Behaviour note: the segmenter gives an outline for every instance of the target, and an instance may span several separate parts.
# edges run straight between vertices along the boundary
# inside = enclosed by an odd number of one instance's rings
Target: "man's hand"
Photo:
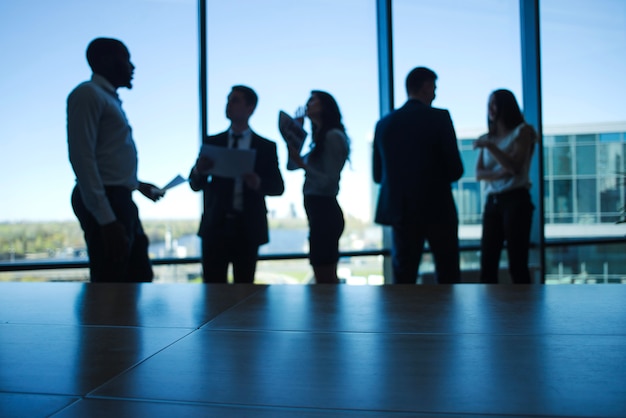
[[[199,174],[204,176],[208,175],[210,170],[215,166],[215,161],[210,158],[206,156],[202,155],[197,158],[194,170],[196,170]]]
[[[115,262],[121,262],[127,259],[130,254],[130,244],[124,227],[122,223],[117,220],[114,222],[101,226],[101,230],[104,246],[105,257]]]
[[[146,197],[151,200],[155,202],[157,201],[165,195],[165,191],[159,188],[152,184],[148,183],[140,182],[138,188],[139,191]]]
[[[247,186],[253,190],[257,191],[260,187],[261,183],[261,179],[259,175],[255,173],[247,173],[243,175],[243,179]]]

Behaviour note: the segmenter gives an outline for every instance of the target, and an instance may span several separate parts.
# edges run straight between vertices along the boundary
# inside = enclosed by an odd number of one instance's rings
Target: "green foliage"
[[[20,259],[27,257],[38,257],[43,258],[64,252],[73,249],[85,249],[85,244],[83,234],[78,221],[64,221],[62,222],[8,222],[0,223],[0,261],[13,258]],[[142,223],[151,243],[163,242],[168,231],[169,231],[173,240],[184,236],[197,234],[199,222],[192,219],[182,220],[143,220]],[[270,219],[270,227],[286,229],[295,228],[309,228],[306,219],[295,218],[293,219]],[[343,235],[348,236],[351,231],[358,231],[365,228],[365,224],[357,219],[346,215],[346,229]]]
[[[0,223],[0,260],[6,260],[12,257],[19,259],[24,258],[28,255],[36,255],[45,256],[57,254],[71,248],[80,249],[85,247],[84,237],[78,221],[65,221],[63,222],[30,222]],[[198,222],[194,220],[149,220],[143,222],[144,228],[152,243],[163,241],[166,231],[170,231],[173,239],[186,235],[195,234],[198,227]]]
[[[32,222],[0,223],[0,259],[4,259],[8,258],[12,255],[16,258],[23,258],[26,254],[41,253],[51,254],[66,248],[77,248],[84,247],[83,233],[78,222],[65,221],[67,222]]]
[[[164,241],[165,234],[169,230],[173,239],[177,239],[183,236],[196,234],[198,230],[199,221],[195,220],[146,220],[141,222],[145,232],[151,243],[161,242]]]

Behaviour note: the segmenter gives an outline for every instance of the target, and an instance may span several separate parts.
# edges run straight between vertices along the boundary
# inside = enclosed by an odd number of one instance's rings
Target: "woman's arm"
[[[481,146],[476,166],[476,176],[477,180],[481,180],[488,181],[497,180],[509,176],[510,174],[506,169],[493,170],[485,168],[483,160],[483,155],[484,151]]]
[[[498,148],[496,144],[490,141],[476,141],[475,147],[487,148],[494,158],[500,165],[506,173],[515,175],[520,173],[529,154],[532,153],[536,135],[534,129],[529,125],[525,125],[520,128],[517,136],[513,141],[513,145],[511,151],[507,153]]]

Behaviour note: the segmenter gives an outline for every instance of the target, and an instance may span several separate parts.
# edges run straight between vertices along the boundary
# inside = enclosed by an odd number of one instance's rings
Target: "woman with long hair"
[[[488,133],[482,136],[474,143],[474,148],[480,149],[476,169],[476,178],[485,182],[486,201],[483,214],[481,248],[481,271],[480,275],[482,283],[498,283],[499,257],[506,241],[510,275],[513,283],[531,283],[528,259],[532,215],[534,210],[529,191],[531,184],[529,178],[529,170],[537,135],[534,128],[526,123],[516,99],[511,91],[502,89],[491,92],[488,103]]]
[[[305,179],[303,187],[304,205],[309,225],[309,260],[314,272],[316,283],[338,283],[337,268],[339,257],[339,240],[345,226],[343,213],[336,199],[339,190],[340,174],[348,158],[350,150],[349,140],[342,122],[342,117],[336,100],[327,92],[313,90],[307,102],[305,114],[311,121],[312,133],[311,149],[306,155],[300,156],[298,150],[289,146],[289,157],[297,166],[305,170]]]

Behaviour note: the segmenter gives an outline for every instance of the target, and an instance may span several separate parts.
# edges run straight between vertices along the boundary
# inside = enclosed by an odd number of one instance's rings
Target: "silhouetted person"
[[[325,92],[313,90],[306,106],[306,116],[311,120],[312,130],[312,149],[302,158],[296,149],[289,146],[290,159],[305,171],[305,179],[303,187],[304,205],[309,224],[309,259],[314,272],[316,283],[338,283],[337,268],[339,257],[339,241],[345,226],[343,213],[336,199],[339,189],[340,174],[350,153],[349,140],[341,121],[342,117],[337,103],[331,95]],[[303,118],[298,118],[301,123]]]
[[[428,241],[434,260],[438,283],[455,283],[460,281],[458,230],[458,216],[450,185],[463,175],[463,167],[457,144],[455,131],[448,110],[430,107],[435,95],[437,75],[431,70],[420,66],[409,73],[406,80],[408,100],[403,106],[381,119],[376,126],[373,151],[373,177],[375,182],[381,184],[375,219],[377,223],[391,226],[393,240],[392,255],[394,282],[398,284],[407,284],[416,282],[425,240]]]
[[[250,283],[254,281],[259,246],[268,242],[269,238],[265,196],[280,196],[284,190],[284,183],[278,165],[278,160],[275,143],[256,134],[249,128],[249,119],[256,108],[258,97],[251,88],[239,85],[233,87],[228,97],[226,108],[226,116],[232,123],[227,131],[204,139],[205,144],[225,147],[257,150],[253,171],[235,179],[208,174],[215,162],[201,153],[189,175],[191,189],[204,192],[204,210],[198,234],[202,239],[202,262],[204,283],[226,283],[229,263],[233,265],[233,278],[235,283]]]
[[[510,275],[514,283],[531,283],[528,261],[531,223],[534,209],[529,192],[531,185],[529,178],[529,170],[537,135],[533,127],[526,123],[513,93],[508,90],[500,89],[491,93],[488,103],[488,133],[480,137],[474,144],[474,148],[480,149],[476,169],[476,178],[485,182],[485,192],[487,197],[483,213],[481,249],[481,281],[485,283],[497,283],[500,257],[504,242],[506,241]]]
[[[137,181],[137,153],[131,129],[116,91],[120,87],[131,89],[134,66],[131,62],[129,51],[123,43],[116,39],[96,38],[87,47],[87,60],[93,72],[91,80],[81,83],[69,95],[67,101],[67,125],[69,158],[76,176],[76,186],[72,194],[72,206],[84,232],[89,258],[91,282],[147,282],[152,280],[153,274],[148,254],[148,240],[141,225],[137,208],[132,199],[132,193],[136,188],[145,196],[154,201],[162,197],[163,192],[151,184]]]

